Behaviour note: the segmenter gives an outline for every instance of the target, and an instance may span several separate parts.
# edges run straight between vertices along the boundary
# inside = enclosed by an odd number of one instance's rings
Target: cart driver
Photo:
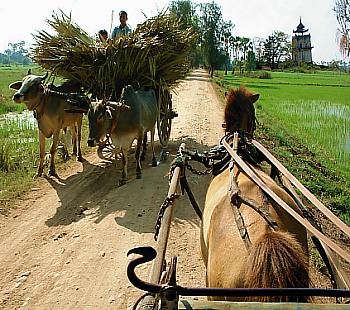
[[[126,23],[128,19],[127,12],[122,10],[119,14],[120,25],[114,28],[111,34],[111,39],[114,39],[122,35],[126,35],[131,33],[132,31],[131,27]]]

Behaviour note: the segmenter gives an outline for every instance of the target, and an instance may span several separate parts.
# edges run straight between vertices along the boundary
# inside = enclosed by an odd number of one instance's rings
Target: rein
[[[240,207],[241,203],[244,203],[250,207],[260,215],[272,229],[276,230],[280,230],[278,223],[274,219],[268,210],[258,203],[253,199],[243,194],[240,190],[238,185],[236,181],[236,177],[234,173],[235,161],[231,159],[229,165],[229,183],[228,196],[239,232],[247,250],[251,247],[251,241],[243,218],[240,211]],[[238,146],[238,140],[235,141],[234,151],[237,152]]]
[[[265,155],[268,160],[278,168],[299,190],[328,218],[339,228],[350,238],[350,228],[337,217],[328,209],[311,193],[285,168],[282,164],[278,162],[276,158],[261,145],[261,144],[254,140],[252,142],[257,149],[263,154]]]

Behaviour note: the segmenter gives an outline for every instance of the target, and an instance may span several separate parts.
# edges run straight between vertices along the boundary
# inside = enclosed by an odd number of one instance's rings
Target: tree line
[[[335,0],[335,5],[333,9],[336,15],[337,20],[339,24],[338,33],[338,39],[340,51],[344,57],[350,57],[350,1],[348,0]]]
[[[181,19],[184,28],[191,27],[198,34],[198,39],[192,48],[192,53],[191,57],[192,65],[196,67],[202,65],[209,69],[211,76],[216,69],[226,69],[226,74],[229,69],[233,72],[237,71],[241,73],[267,67],[274,69],[284,68],[293,66],[292,55],[292,48],[291,39],[289,35],[281,31],[276,30],[266,38],[248,38],[233,35],[233,30],[235,26],[231,21],[225,21],[222,16],[221,7],[216,2],[195,4],[190,0],[171,0],[169,4],[169,9],[171,13],[175,14]],[[350,4],[349,0],[334,0],[334,11],[339,24],[338,35],[339,46],[340,50],[345,57],[350,57]],[[0,54],[0,63],[5,64],[18,63],[26,65],[31,62],[24,41],[17,43],[8,43],[9,48]]]
[[[197,66],[201,64],[208,68],[212,76],[215,69],[222,69],[242,72],[260,69],[265,66],[276,69],[282,66],[288,66],[292,65],[292,46],[290,36],[281,31],[274,31],[267,39],[259,38],[250,38],[235,36],[232,33],[235,25],[230,21],[225,21],[222,16],[221,7],[214,2],[208,3],[195,4],[190,0],[174,0],[170,2],[170,11],[178,16],[182,21],[185,27],[192,27],[198,35],[197,45],[193,47],[192,60],[192,65]]]
[[[224,21],[221,12],[221,7],[214,2],[197,4],[192,3],[191,0],[172,0],[169,4],[169,12],[177,15],[182,20],[184,29],[191,26],[198,36],[198,39],[192,48],[192,65],[197,67],[203,65],[208,68],[211,74],[215,69],[224,68],[228,70],[243,72],[258,69],[267,66],[273,69],[278,68],[284,63],[291,60],[291,45],[288,35],[277,31],[272,34],[269,38],[265,40],[257,38],[251,39],[232,35],[234,24],[230,21]],[[29,64],[31,61],[28,55],[28,51],[25,47],[25,41],[17,43],[8,43],[9,48],[0,54],[0,63],[5,64],[17,63],[24,64]]]
[[[28,56],[28,51],[25,47],[25,43],[26,42],[22,41],[18,43],[8,43],[8,49],[5,50],[4,53],[0,53],[0,63],[5,65],[17,63],[18,64],[28,65],[31,61],[29,57]]]
[[[214,70],[219,69],[226,69],[226,74],[229,66],[234,73],[235,69],[241,73],[267,67],[273,69],[282,69],[294,66],[292,58],[292,49],[291,36],[281,31],[276,30],[266,38],[248,38],[233,35],[234,24],[230,21],[225,21],[222,16],[221,7],[214,2],[208,3],[195,4],[190,0],[172,0],[170,3],[170,11],[178,15],[183,22],[185,27],[191,27],[198,33],[198,43],[193,47],[192,60],[192,65],[197,66],[201,64],[208,68],[212,76]],[[340,26],[339,33],[339,46],[344,56],[350,57],[350,4],[349,0],[335,0],[333,9],[335,12]]]

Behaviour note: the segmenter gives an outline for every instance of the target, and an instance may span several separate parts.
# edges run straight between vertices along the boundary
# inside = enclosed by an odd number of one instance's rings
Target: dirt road
[[[150,167],[150,155],[143,164],[143,177],[140,181],[135,179],[134,159],[129,161],[130,181],[122,187],[117,186],[121,171],[121,163],[117,161],[117,171],[114,165],[104,162],[94,154],[85,157],[83,163],[73,162],[66,171],[58,171],[61,179],[50,178],[38,180],[38,185],[16,210],[0,220],[0,309],[130,309],[142,292],[132,286],[126,276],[126,270],[129,259],[126,254],[130,248],[141,245],[155,245],[153,237],[158,210],[168,192],[168,180],[167,175],[172,159],[182,141],[188,146],[201,150],[218,143],[223,133],[221,128],[223,109],[204,71],[195,71],[178,86],[173,97],[173,106],[180,116],[173,121],[168,163],[162,163],[156,168]],[[203,265],[199,253],[199,220],[192,208],[187,197],[183,195],[177,203],[168,248],[168,258],[173,255],[178,255],[178,283],[182,285],[205,286]],[[189,173],[187,177],[198,203],[202,206],[210,176],[202,177]],[[143,279],[148,280],[149,266],[141,268],[140,275]],[[157,155],[162,150],[157,140]]]

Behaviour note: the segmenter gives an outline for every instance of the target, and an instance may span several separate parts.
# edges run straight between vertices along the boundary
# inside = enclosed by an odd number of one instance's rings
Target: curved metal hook
[[[142,290],[147,291],[153,293],[157,293],[161,290],[162,286],[160,285],[149,283],[144,281],[140,279],[136,276],[135,269],[138,265],[152,261],[156,257],[157,253],[153,247],[149,246],[139,246],[141,247],[136,247],[128,251],[127,256],[131,254],[137,254],[142,256],[131,260],[127,268],[127,275],[130,282],[136,287]]]

